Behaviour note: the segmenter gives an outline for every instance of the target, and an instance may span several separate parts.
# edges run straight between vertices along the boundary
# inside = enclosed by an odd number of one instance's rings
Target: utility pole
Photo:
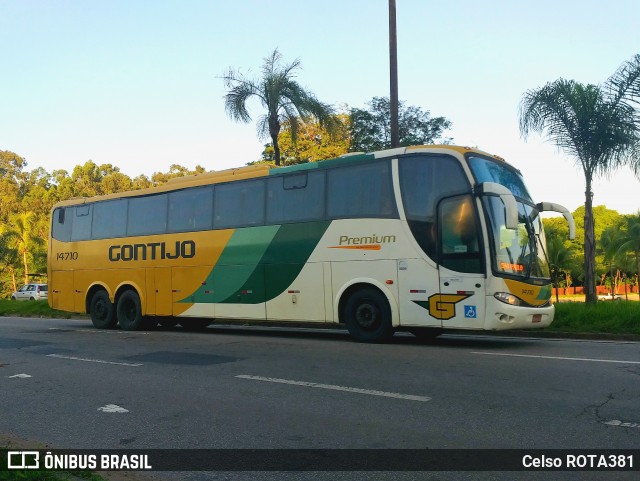
[[[394,148],[399,147],[398,106],[398,89],[397,66],[397,44],[396,21],[396,0],[389,0],[389,40],[390,62],[390,125],[391,147]]]

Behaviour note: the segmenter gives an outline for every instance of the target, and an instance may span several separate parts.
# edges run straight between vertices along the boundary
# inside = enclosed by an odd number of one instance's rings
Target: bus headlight
[[[520,306],[523,302],[517,297],[512,294],[503,292],[499,292],[494,294],[494,297],[498,300],[504,303],[514,306]]]

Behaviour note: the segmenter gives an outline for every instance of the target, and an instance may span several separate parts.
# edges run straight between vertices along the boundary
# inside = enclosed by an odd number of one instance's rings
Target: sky
[[[168,171],[171,164],[215,170],[241,166],[259,158],[266,140],[257,138],[256,123],[244,124],[233,122],[225,113],[223,75],[229,66],[257,76],[263,60],[277,47],[287,62],[299,58],[303,63],[296,79],[323,101],[338,107],[364,107],[373,96],[389,96],[388,0],[151,0],[0,0],[0,150],[9,150],[26,159],[27,169],[68,170],[91,159],[98,164],[112,164],[131,177]],[[397,0],[399,98],[403,101],[450,120],[454,126],[444,134],[459,145],[473,146],[502,157],[521,171],[535,201],[559,202],[571,211],[584,204],[584,176],[576,163],[536,133],[523,140],[518,129],[518,108],[524,93],[562,77],[596,85],[605,81],[621,64],[640,52],[640,3],[636,0],[539,0],[535,2],[458,0]],[[628,168],[594,182],[594,203],[628,214],[640,212],[640,182]],[[258,103],[249,103],[249,111],[255,119],[263,113]]]

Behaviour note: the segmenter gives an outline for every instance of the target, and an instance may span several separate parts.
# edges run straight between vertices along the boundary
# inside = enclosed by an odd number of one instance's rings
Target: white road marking
[[[55,354],[50,354],[46,356],[55,358],[80,361],[116,365],[136,367],[144,365],[140,363],[131,363],[121,362],[109,361],[94,359],[80,358],[76,357],[59,355]]]
[[[640,428],[640,423],[635,423],[625,422],[618,420],[611,420],[609,421],[603,422],[603,424],[613,426],[625,427],[636,428]]]
[[[113,404],[108,404],[108,405],[101,407],[100,407],[96,410],[101,411],[107,413],[125,413],[129,412],[128,410],[120,406]]]
[[[18,374],[11,376],[8,377],[10,378],[31,378],[32,376],[27,374],[21,373],[23,374]]]
[[[355,388],[325,384],[301,381],[290,380],[257,376],[247,375],[237,375],[236,378],[261,381],[316,388],[340,391],[353,393],[362,394],[408,400],[424,402],[432,400],[430,397],[405,394]]]
[[[531,355],[519,354],[505,353],[483,352],[472,352],[472,354],[484,355],[499,356],[515,357],[532,358],[575,361],[592,362],[614,363],[625,364],[640,364],[640,361],[629,361],[619,360],[603,359],[583,358],[565,357],[553,356]]]

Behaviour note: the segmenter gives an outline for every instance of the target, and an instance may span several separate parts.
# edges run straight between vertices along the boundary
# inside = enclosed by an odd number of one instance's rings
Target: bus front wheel
[[[391,320],[391,310],[387,298],[378,290],[374,288],[363,288],[356,291],[350,295],[346,303],[344,312],[346,325],[351,336],[356,340],[360,342],[383,342],[389,340],[393,335],[393,328]]]
[[[143,319],[141,311],[141,304],[140,299],[137,293],[131,290],[126,290],[120,297],[117,304],[117,320],[122,330],[131,331],[140,329]]]
[[[91,320],[95,328],[100,329],[112,329],[116,327],[117,321],[115,316],[114,307],[110,300],[106,291],[102,290],[96,292],[91,299],[89,310]]]

